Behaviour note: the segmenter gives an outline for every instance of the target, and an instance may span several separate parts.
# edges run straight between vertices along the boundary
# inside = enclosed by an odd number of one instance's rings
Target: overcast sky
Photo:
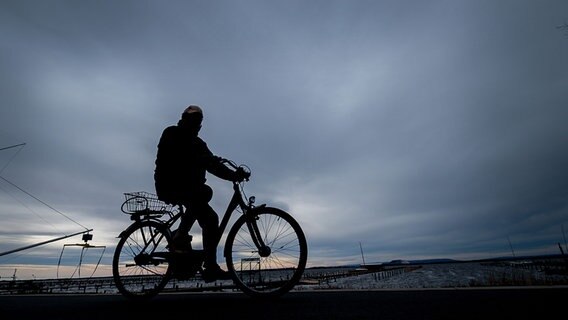
[[[563,226],[568,230],[568,30],[557,27],[568,23],[568,2],[540,0],[401,1],[15,1],[0,2],[0,148],[26,142],[25,146],[0,152],[0,252],[93,228],[93,245],[107,246],[101,264],[110,264],[117,234],[131,222],[120,210],[124,191],[153,191],[153,175],[156,146],[163,128],[176,123],[187,104],[202,105],[205,117],[201,135],[214,153],[251,167],[253,179],[244,187],[247,195],[255,195],[258,202],[286,209],[302,224],[309,243],[309,266],[361,263],[360,242],[367,262],[430,258],[472,259],[510,255],[559,254],[558,242],[564,246]],[[17,267],[20,278],[38,270],[22,264],[47,265],[45,275],[52,277],[63,245],[82,242],[79,236],[44,246],[0,257],[0,278],[9,277]],[[208,175],[208,182],[215,190],[212,206],[222,214],[230,196],[231,184]],[[24,193],[16,186],[51,206],[55,211]]]

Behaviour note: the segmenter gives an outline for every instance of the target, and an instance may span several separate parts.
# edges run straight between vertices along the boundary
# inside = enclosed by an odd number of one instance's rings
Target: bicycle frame
[[[233,189],[234,191],[231,199],[228,204],[219,226],[218,237],[215,242],[218,245],[234,211],[239,206],[244,216],[253,217],[255,211],[266,206],[265,204],[258,206],[253,206],[253,200],[249,198],[248,205],[245,201],[238,182],[233,182]],[[268,247],[264,244],[257,226],[253,219],[247,219],[247,226],[251,235],[253,242],[259,250],[261,252],[266,252]],[[183,207],[180,205],[180,213],[175,216],[171,222],[170,226],[174,224],[177,219],[183,214]],[[190,225],[190,230],[196,220],[193,216]]]
[[[260,235],[260,233],[253,217],[256,210],[261,209],[267,205],[263,204],[258,206],[253,206],[253,200],[249,198],[248,205],[245,201],[238,182],[233,182],[233,194],[220,223],[219,228],[218,237],[215,243],[218,245],[222,237],[224,232],[228,225],[231,217],[236,208],[240,207],[244,215],[249,217],[251,219],[247,219],[247,227],[251,235],[253,242],[258,249],[261,256],[267,256],[270,254],[270,250],[263,241]],[[149,220],[153,220],[157,222],[162,223],[171,231],[172,226],[181,218],[183,214],[192,214],[186,210],[184,210],[184,205],[178,204],[179,212],[170,216],[169,219],[164,220],[154,217],[145,217],[143,218],[139,215],[132,215],[131,219],[137,221],[117,236],[120,237],[131,228],[135,228],[137,223],[139,223],[145,219]],[[190,230],[196,220],[196,216],[191,216],[192,220],[189,225]]]

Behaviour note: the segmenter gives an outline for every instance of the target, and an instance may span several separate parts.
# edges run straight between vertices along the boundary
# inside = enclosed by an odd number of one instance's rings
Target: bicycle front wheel
[[[171,239],[170,233],[161,223],[154,221],[145,221],[133,225],[122,233],[114,253],[113,262],[113,276],[116,286],[120,293],[129,298],[150,298],[158,294],[165,286],[169,280],[171,273],[168,259],[169,255],[167,247]]]
[[[266,207],[258,210],[253,217],[243,215],[235,223],[227,236],[225,247],[225,256],[228,270],[232,275],[236,285],[248,295],[258,297],[279,296],[291,290],[300,280],[305,268],[307,260],[307,244],[305,236],[300,226],[292,216],[277,208]],[[259,248],[252,238],[259,236],[264,247]]]

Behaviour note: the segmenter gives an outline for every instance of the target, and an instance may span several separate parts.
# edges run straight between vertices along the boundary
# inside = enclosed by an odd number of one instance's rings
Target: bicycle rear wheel
[[[250,296],[257,297],[279,296],[291,290],[299,281],[304,271],[307,260],[307,244],[305,236],[300,226],[292,216],[277,208],[266,207],[258,210],[252,219],[244,215],[237,220],[229,232],[225,245],[225,256],[228,270],[232,275],[236,285],[244,292]],[[258,234],[267,248],[259,249],[253,241],[250,227],[246,221],[250,221],[258,227]]]
[[[114,254],[113,261],[113,276],[116,286],[120,293],[129,298],[139,299],[150,298],[156,295],[165,287],[171,276],[168,258],[169,255],[167,247],[171,239],[169,231],[161,223],[154,221],[145,221],[135,224],[122,233]]]

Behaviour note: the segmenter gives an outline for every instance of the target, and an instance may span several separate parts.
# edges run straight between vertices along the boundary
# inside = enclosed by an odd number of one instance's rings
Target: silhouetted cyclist
[[[249,176],[242,170],[233,171],[220,162],[220,158],[214,155],[209,149],[206,143],[198,136],[203,118],[203,111],[199,106],[190,105],[183,112],[178,124],[167,127],[163,132],[158,145],[154,176],[156,192],[159,199],[167,203],[184,205],[187,209],[173,238],[173,251],[186,251],[190,249],[190,241],[188,233],[192,223],[188,215],[189,211],[193,214],[202,229],[203,247],[205,255],[203,277],[206,281],[212,281],[218,279],[230,279],[228,272],[221,269],[217,262],[217,248],[219,237],[219,217],[209,203],[212,197],[213,191],[206,183],[206,172],[209,172],[222,179],[232,181],[241,181]]]

